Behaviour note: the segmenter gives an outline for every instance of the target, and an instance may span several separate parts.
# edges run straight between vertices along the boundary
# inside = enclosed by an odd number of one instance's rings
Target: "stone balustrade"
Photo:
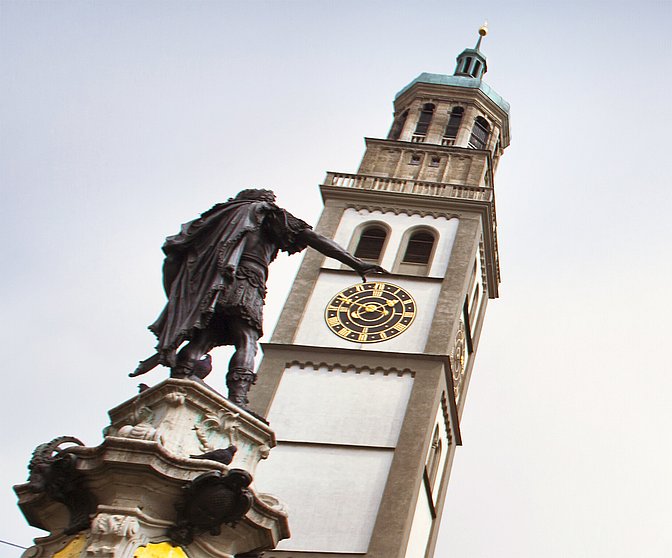
[[[352,174],[328,172],[324,185],[348,188],[406,193],[420,195],[466,199],[491,202],[495,199],[491,188],[486,187],[422,181],[411,179],[405,179],[359,174]]]

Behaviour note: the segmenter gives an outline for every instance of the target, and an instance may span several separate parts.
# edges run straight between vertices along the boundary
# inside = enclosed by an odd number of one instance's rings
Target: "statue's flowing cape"
[[[219,293],[226,290],[233,280],[245,245],[246,233],[260,228],[267,213],[279,208],[272,203],[253,200],[231,200],[216,205],[197,219],[183,225],[179,234],[167,238],[163,250],[168,259],[173,260],[174,265],[164,267],[164,282],[168,298],[168,302],[159,317],[149,328],[158,338],[157,349],[162,365],[175,366],[175,352],[182,342],[191,337],[194,329],[204,329],[212,316]]]

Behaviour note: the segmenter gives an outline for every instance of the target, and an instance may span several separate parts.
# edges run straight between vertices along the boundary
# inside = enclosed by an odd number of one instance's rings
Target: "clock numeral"
[[[358,337],[358,341],[366,341],[368,337],[368,336],[366,332],[362,332]]]
[[[378,297],[382,297],[383,291],[383,289],[374,288],[373,292],[373,296]]]
[[[334,326],[339,324],[340,322],[338,316],[335,316],[327,318],[327,322],[329,326]]]
[[[415,313],[415,312],[404,311],[402,315],[404,317],[414,317]]]
[[[393,330],[397,330],[398,333],[400,333],[404,331],[408,328],[408,324],[398,323],[391,329]]]
[[[342,337],[346,337],[350,334],[353,333],[351,330],[345,327],[344,327],[337,333]]]
[[[386,332],[381,332],[380,335],[381,340],[386,340],[387,338],[388,337]]]
[[[364,285],[359,284],[354,287],[356,292],[363,292],[365,289]]]

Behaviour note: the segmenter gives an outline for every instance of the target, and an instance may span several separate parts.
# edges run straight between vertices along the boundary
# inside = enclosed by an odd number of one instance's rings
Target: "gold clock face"
[[[331,331],[340,337],[349,341],[363,343],[373,343],[385,341],[401,334],[412,324],[416,314],[416,304],[411,295],[404,289],[394,284],[383,282],[365,282],[346,288],[334,296],[326,307],[325,318],[327,325]]]

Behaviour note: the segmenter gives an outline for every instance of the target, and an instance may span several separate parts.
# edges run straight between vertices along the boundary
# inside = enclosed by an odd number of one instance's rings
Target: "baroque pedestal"
[[[38,446],[31,461],[29,482],[14,487],[19,499],[19,506],[30,524],[50,532],[48,536],[35,539],[35,545],[24,552],[24,558],[143,558],[187,556],[191,558],[237,558],[259,556],[264,549],[274,548],[280,540],[289,537],[287,514],[283,505],[273,496],[255,493],[253,480],[256,467],[275,445],[275,435],[264,422],[236,406],[206,385],[191,380],[169,379],[144,391],[108,412],[112,423],[105,429],[103,442],[98,447],[85,447],[74,438],[66,437]],[[237,448],[231,463],[189,457],[232,446]]]

